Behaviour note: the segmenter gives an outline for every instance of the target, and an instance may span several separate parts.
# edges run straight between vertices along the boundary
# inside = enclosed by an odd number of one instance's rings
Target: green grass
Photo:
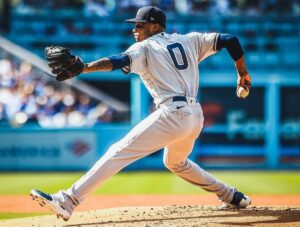
[[[94,194],[203,194],[208,193],[195,186],[188,183],[171,173],[167,172],[127,172],[120,173],[111,178],[95,191]],[[300,171],[212,171],[208,171],[212,174],[225,183],[231,185],[248,194],[300,194]],[[25,195],[29,193],[31,189],[39,189],[51,193],[61,189],[66,189],[74,182],[81,177],[84,173],[70,173],[61,172],[57,173],[0,173],[0,195],[10,194]]]
[[[93,193],[100,195],[110,194],[205,194],[206,192],[193,185],[188,183],[171,173],[167,172],[126,172],[118,174],[107,181]],[[250,194],[264,194],[268,195],[285,194],[300,194],[300,171],[212,171],[208,171],[213,175],[225,183],[236,187],[245,193]],[[83,172],[72,173],[61,172],[57,173],[0,173],[0,195],[28,195],[31,189],[39,189],[51,193],[67,188],[84,174]],[[44,215],[48,213],[0,213],[0,220],[5,219],[26,217]]]
[[[19,218],[30,217],[37,216],[46,215],[49,213],[0,213],[0,220],[7,219],[12,219]],[[1,221],[0,224],[1,226]]]

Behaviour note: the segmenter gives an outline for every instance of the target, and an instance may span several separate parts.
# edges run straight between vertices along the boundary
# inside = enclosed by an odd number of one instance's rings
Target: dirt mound
[[[179,194],[169,195],[140,195],[91,195],[81,204],[76,209],[76,211],[85,211],[111,208],[124,207],[137,207],[152,206],[189,205],[207,205],[212,206],[221,204],[216,195],[212,194],[196,195],[183,195]],[[35,213],[39,212],[42,213],[46,212],[45,208],[41,207],[27,195],[0,195],[0,211],[10,213]],[[251,195],[252,203],[256,206],[294,206],[300,207],[300,195]]]
[[[146,227],[159,226],[230,226],[285,226],[300,226],[300,207],[252,207],[245,209],[220,210],[217,206],[177,206],[132,207],[127,207],[88,211],[80,212],[76,212],[68,222],[56,219],[55,215],[50,215],[28,218],[24,218],[0,221],[0,226],[28,226],[32,227],[37,226],[86,226],[90,227],[95,226],[114,226],[118,227],[131,226],[142,226]]]

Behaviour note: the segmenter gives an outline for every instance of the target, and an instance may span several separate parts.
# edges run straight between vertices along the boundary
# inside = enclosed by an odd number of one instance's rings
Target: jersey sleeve
[[[192,42],[194,47],[195,47],[198,54],[198,61],[200,62],[211,55],[215,54],[217,51],[217,46],[216,48],[217,42],[217,38],[218,40],[219,33],[203,33],[193,32],[188,34],[187,34],[190,39]]]
[[[146,56],[146,48],[144,44],[145,43],[135,43],[126,50],[123,54],[129,56],[130,60],[130,72],[137,73],[137,74],[142,72],[146,69],[147,65]]]

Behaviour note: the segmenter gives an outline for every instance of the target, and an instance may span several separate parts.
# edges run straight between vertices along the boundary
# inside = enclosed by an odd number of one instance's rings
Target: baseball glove
[[[84,66],[84,64],[80,57],[73,55],[68,48],[59,46],[51,46],[45,48],[45,55],[48,62],[49,67],[52,69],[52,73],[56,75],[56,80],[60,81],[64,81],[65,80],[70,79],[82,73]]]

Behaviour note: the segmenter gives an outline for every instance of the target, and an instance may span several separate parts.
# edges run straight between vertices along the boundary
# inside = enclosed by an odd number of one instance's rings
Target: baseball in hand
[[[240,99],[241,98],[245,99],[249,94],[249,90],[246,88],[242,86],[239,86],[237,90],[237,95]]]

